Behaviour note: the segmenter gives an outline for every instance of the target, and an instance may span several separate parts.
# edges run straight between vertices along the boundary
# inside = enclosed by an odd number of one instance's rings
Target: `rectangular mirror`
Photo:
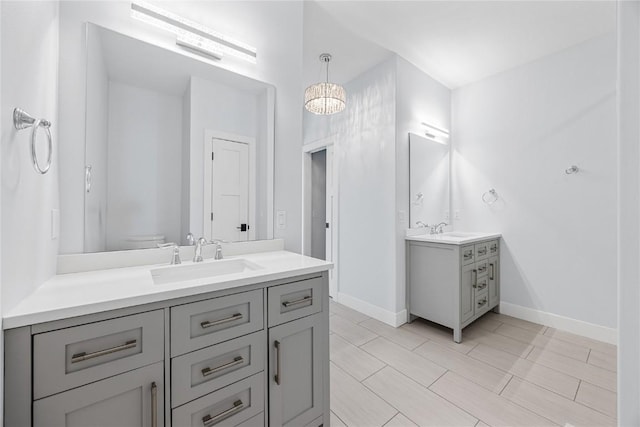
[[[199,238],[241,241],[273,238],[273,210],[274,86],[214,66],[210,62],[159,47],[93,24],[87,24],[84,244],[84,252],[152,248],[171,241],[186,246],[188,232]]]
[[[409,160],[410,178],[409,182],[410,200],[410,228],[419,227],[419,222],[430,225],[435,225],[441,222],[450,223],[450,145],[413,133],[409,133]]]

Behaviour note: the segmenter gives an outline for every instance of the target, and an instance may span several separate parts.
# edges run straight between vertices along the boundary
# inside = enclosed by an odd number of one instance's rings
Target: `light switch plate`
[[[450,219],[450,211],[448,210],[447,209],[444,213],[444,217],[445,221],[451,220]]]
[[[454,219],[456,220],[460,220],[461,218],[461,214],[460,210],[455,210],[454,213]]]
[[[286,211],[277,211],[277,220],[276,218],[277,229],[286,229]]]

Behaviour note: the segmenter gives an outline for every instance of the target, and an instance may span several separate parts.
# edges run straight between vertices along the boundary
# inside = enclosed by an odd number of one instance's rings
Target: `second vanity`
[[[500,250],[499,245],[500,233],[476,233],[452,232],[437,234],[427,234],[424,229],[408,231],[406,238],[407,262],[407,309],[411,320],[419,317],[453,329],[453,340],[459,344],[462,340],[462,329],[498,305],[500,300]]]
[[[219,261],[207,260],[199,265],[186,263],[181,266],[139,266],[59,275],[44,284],[4,318],[5,338],[5,426],[68,426],[111,425],[155,427],[162,426],[321,426],[328,423],[329,409],[328,284],[327,273],[330,263],[279,250],[244,255]],[[167,268],[175,270],[186,267],[187,279],[172,278],[161,270]],[[210,277],[199,277],[198,268],[212,272]]]

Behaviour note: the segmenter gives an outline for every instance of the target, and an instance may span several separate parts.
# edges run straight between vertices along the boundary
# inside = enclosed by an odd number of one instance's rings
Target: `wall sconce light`
[[[177,38],[176,44],[217,59],[222,59],[224,54],[232,55],[253,63],[257,63],[257,55],[256,48],[231,38],[202,25],[142,1],[131,2],[131,17],[176,34]]]
[[[424,122],[420,124],[422,124],[426,129],[424,133],[427,139],[442,144],[447,144],[449,140],[450,136],[450,131],[431,125]]]

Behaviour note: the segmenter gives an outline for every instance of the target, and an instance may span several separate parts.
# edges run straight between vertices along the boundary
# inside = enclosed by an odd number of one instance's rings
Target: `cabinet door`
[[[494,256],[489,258],[489,270],[488,274],[489,284],[489,307],[493,307],[499,304],[500,298],[499,275],[499,260],[498,256]]]
[[[475,264],[462,267],[460,287],[460,318],[462,323],[474,316],[475,292],[474,287],[477,281],[477,272]]]
[[[269,387],[270,391],[269,410],[270,427],[288,426],[295,427],[304,426],[323,414],[323,390],[322,365],[327,362],[321,347],[321,335],[327,333],[321,313],[310,316],[269,329],[270,358],[269,363]]]
[[[159,362],[139,369],[45,398],[34,402],[33,409],[34,418],[33,427],[107,427],[111,426],[144,427],[159,427],[164,425],[164,387],[163,380],[164,372],[163,363]]]

